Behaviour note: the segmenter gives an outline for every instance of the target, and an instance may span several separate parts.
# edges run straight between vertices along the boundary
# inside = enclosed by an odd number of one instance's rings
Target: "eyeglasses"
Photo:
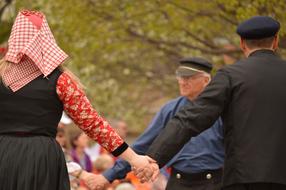
[[[183,76],[176,76],[176,78],[178,81],[182,81],[186,82],[190,80],[191,80],[191,76],[185,77],[187,76],[181,77]]]
[[[195,74],[190,76],[176,76],[176,79],[179,81],[184,81],[185,82],[193,80],[198,78],[202,76],[198,73],[199,74]]]

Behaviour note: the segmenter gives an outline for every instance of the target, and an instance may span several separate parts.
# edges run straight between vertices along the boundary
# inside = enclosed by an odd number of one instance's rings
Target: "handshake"
[[[155,160],[154,160],[148,156],[143,156],[139,155],[137,156],[138,158],[134,161],[136,162],[131,162],[132,168],[133,171],[136,176],[137,177],[139,178],[141,183],[147,182],[151,180],[152,181],[154,181],[157,177],[159,173],[159,167]]]
[[[147,156],[144,156],[135,154],[135,155],[131,157],[128,161],[131,164],[132,170],[134,173],[139,179],[141,183],[152,181],[154,181],[157,177],[159,173],[159,167],[155,160]],[[105,188],[109,183],[109,181],[101,174],[95,174],[84,171],[82,171],[78,177],[86,183],[91,190],[101,190]]]

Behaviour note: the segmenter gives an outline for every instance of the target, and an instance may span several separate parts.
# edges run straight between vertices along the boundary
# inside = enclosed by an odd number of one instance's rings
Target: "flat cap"
[[[184,58],[179,61],[180,64],[177,70],[176,71],[176,75],[182,77],[187,76],[191,76],[199,72],[203,72],[210,73],[213,67],[212,66],[208,61],[202,58],[196,57],[193,57],[189,58]]]
[[[245,39],[260,39],[269,37],[274,36],[279,31],[280,27],[280,23],[271,17],[267,16],[255,16],[239,24],[236,31],[238,35]]]

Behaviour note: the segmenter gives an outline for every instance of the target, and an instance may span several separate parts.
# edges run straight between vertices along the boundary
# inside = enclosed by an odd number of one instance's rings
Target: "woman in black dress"
[[[137,155],[128,146],[114,131],[106,121],[101,117],[97,113],[92,107],[78,83],[70,73],[61,69],[61,64],[66,60],[67,56],[57,45],[48,25],[44,15],[42,13],[33,11],[20,11],[16,19],[8,42],[8,51],[4,58],[0,64],[0,76],[1,80],[0,85],[0,189],[7,190],[70,190],[69,182],[64,155],[60,146],[55,140],[57,125],[60,120],[63,110],[67,113],[80,128],[90,137],[95,140],[115,156],[119,156],[128,161],[135,167],[149,167],[149,163],[146,157]]]

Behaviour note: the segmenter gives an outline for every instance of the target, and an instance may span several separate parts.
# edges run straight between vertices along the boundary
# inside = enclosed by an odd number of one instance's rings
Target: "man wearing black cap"
[[[286,140],[285,136],[286,132],[286,119],[285,115],[286,109],[286,62],[276,55],[275,51],[278,47],[278,32],[280,25],[277,21],[270,17],[262,16],[253,17],[239,25],[236,32],[241,36],[241,48],[247,58],[239,61],[218,71],[216,75],[211,82],[202,93],[195,101],[181,109],[169,122],[166,127],[153,143],[147,153],[152,158],[156,160],[160,166],[165,165],[182,147],[192,137],[196,136],[208,128],[216,121],[219,116],[222,116],[224,127],[224,141],[226,153],[224,168],[223,187],[227,190],[286,190]]]
[[[219,190],[221,187],[222,171],[222,167],[224,160],[224,156],[222,123],[220,119],[214,123],[210,129],[193,139],[184,146],[183,150],[179,153],[167,164],[171,169],[171,175],[167,185],[167,190],[183,190],[187,189],[198,190]],[[138,154],[145,154],[145,153],[150,145],[167,123],[181,107],[187,104],[201,93],[210,80],[210,72],[213,66],[205,60],[200,58],[187,58],[181,60],[178,69],[176,70],[176,74],[179,85],[181,96],[170,101],[162,107],[146,130],[135,142],[132,147]],[[129,164],[123,160],[117,160],[113,168],[103,173],[103,176],[99,176],[99,181],[105,183],[124,178],[131,169]],[[104,175],[105,180],[102,180]]]

